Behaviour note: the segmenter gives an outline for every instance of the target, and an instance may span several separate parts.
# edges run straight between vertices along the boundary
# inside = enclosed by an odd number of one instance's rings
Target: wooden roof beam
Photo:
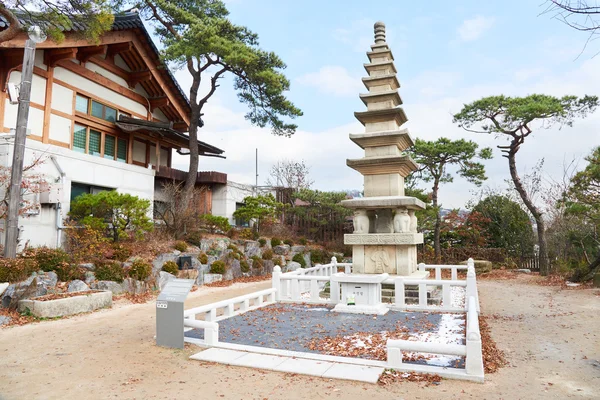
[[[102,55],[106,54],[108,46],[106,45],[101,45],[99,46],[95,46],[85,47],[79,48],[77,54],[77,58],[80,62],[85,63],[93,56]]]
[[[10,72],[15,69],[22,65],[23,59],[23,49],[9,49],[0,51],[0,91],[6,91],[6,85]]]
[[[49,67],[55,67],[58,62],[62,60],[66,60],[76,58],[77,53],[79,48],[66,48],[64,49],[46,49],[44,52],[44,63]]]
[[[148,81],[152,79],[152,73],[148,70],[143,71],[129,72],[127,81],[129,86],[129,88],[134,89],[135,87],[138,83]]]
[[[113,44],[109,46],[106,55],[106,59],[109,60],[114,61],[114,56],[128,51],[132,50],[133,46],[133,42],[122,42],[124,43],[119,43]]]
[[[174,129],[181,132],[186,132],[189,128],[188,124],[183,121],[178,121],[173,123],[173,129]]]
[[[164,107],[170,105],[170,102],[167,96],[164,96],[160,97],[148,98],[148,100],[150,105],[151,113],[152,111],[153,113],[156,108]]]

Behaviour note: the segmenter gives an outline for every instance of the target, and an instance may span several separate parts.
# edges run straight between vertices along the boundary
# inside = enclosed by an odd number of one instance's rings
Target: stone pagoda
[[[426,208],[420,199],[404,196],[404,180],[406,176],[417,169],[417,164],[407,155],[402,152],[411,146],[413,142],[407,130],[400,128],[407,120],[398,91],[400,85],[397,78],[393,55],[386,41],[384,22],[378,22],[374,24],[375,41],[367,55],[370,62],[364,66],[369,76],[361,79],[369,92],[359,97],[367,107],[367,111],[355,112],[355,116],[365,127],[365,133],[350,134],[350,139],[366,151],[362,159],[347,159],[347,165],[364,175],[364,197],[342,201],[343,205],[354,210],[354,233],[344,235],[344,243],[353,247],[353,273],[364,274],[379,274],[386,273],[393,275],[424,277],[425,273],[417,271],[417,254],[416,245],[423,243],[423,234],[417,232],[417,221],[414,211]]]

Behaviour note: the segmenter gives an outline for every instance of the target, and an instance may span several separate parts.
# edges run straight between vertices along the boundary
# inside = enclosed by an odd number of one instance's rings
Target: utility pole
[[[258,197],[258,175],[259,177],[258,170],[258,148],[256,148],[255,159],[255,180],[256,178],[255,185],[255,189],[256,197]]]
[[[11,179],[9,191],[9,200],[5,230],[4,256],[7,258],[15,258],[17,250],[18,230],[18,221],[21,198],[21,187],[29,111],[30,103],[31,86],[33,71],[36,44],[45,41],[45,35],[42,34],[38,26],[30,31],[29,38],[25,44],[20,88],[19,89],[19,99],[16,128],[11,175]]]

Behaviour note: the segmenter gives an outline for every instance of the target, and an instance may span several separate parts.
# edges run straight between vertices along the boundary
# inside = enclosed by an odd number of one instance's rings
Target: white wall
[[[228,181],[226,185],[218,185],[213,189],[212,198],[212,214],[214,215],[228,218],[231,225],[235,225],[235,218],[232,216],[236,209],[236,203],[242,203],[245,197],[252,196],[253,194],[253,186]]]
[[[59,223],[66,216],[70,208],[70,196],[71,182],[100,186],[116,189],[119,193],[127,193],[152,201],[154,197],[154,170],[89,155],[78,153],[62,147],[42,143],[32,140],[27,140],[26,144],[25,165],[30,164],[34,158],[42,155],[47,160],[36,170],[43,175],[48,183],[59,182],[59,173],[49,157],[54,155],[65,174],[62,196],[62,214],[59,218]],[[22,229],[20,239],[21,244],[28,242],[32,246],[48,246],[55,247],[57,243],[57,215],[56,206],[43,205],[39,214],[19,218],[19,225]],[[13,140],[0,142],[0,164],[7,167],[12,163]]]

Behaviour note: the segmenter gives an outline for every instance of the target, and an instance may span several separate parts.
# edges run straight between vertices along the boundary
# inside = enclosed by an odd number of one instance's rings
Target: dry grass
[[[210,287],[227,287],[232,285],[236,283],[248,283],[264,281],[271,279],[271,275],[267,275],[263,276],[256,276],[244,277],[234,278],[233,280],[219,281],[204,285]]]

